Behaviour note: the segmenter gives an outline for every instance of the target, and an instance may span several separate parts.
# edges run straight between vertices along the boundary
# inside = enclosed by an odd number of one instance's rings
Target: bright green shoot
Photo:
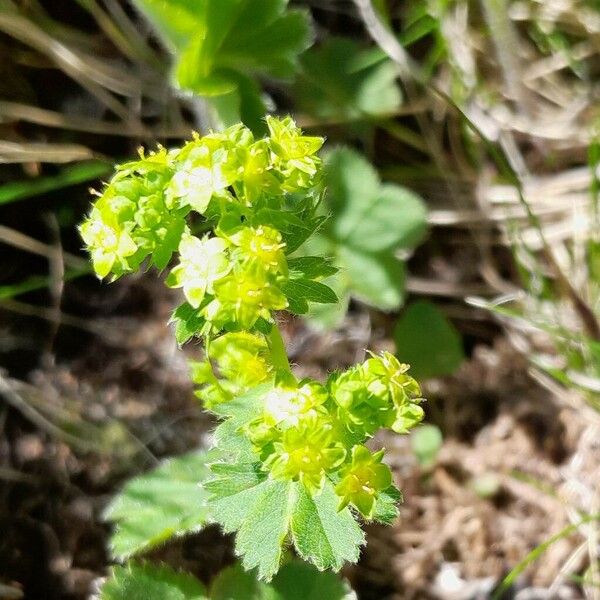
[[[292,372],[276,321],[277,310],[305,314],[310,302],[337,303],[336,294],[320,280],[336,272],[324,256],[294,255],[298,249],[323,223],[317,209],[322,196],[321,137],[305,137],[290,118],[267,117],[268,136],[258,140],[243,124],[202,137],[196,136],[179,150],[160,149],[121,166],[96,201],[80,230],[99,277],[113,279],[152,265],[162,270],[173,264],[165,282],[172,288],[181,288],[186,301],[173,314],[179,343],[195,338],[203,341],[205,360],[192,364],[192,375],[205,406],[223,420],[216,430],[210,476],[198,474],[208,492],[208,513],[228,532],[236,531],[236,550],[246,570],[256,568],[260,578],[269,580],[277,573],[288,545],[318,569],[340,569],[344,562],[357,560],[363,537],[357,519],[391,522],[401,493],[394,487],[390,470],[382,461],[384,451],[373,452],[365,444],[383,427],[404,434],[423,418],[419,388],[405,366],[389,353],[374,356],[346,371],[332,374],[325,383],[309,379],[298,380]]]

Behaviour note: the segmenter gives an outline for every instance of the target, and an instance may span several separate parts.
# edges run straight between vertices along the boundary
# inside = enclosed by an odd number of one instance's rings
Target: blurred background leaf
[[[401,104],[401,93],[396,80],[396,67],[379,48],[364,49],[357,41],[348,38],[330,37],[317,47],[313,47],[303,54],[301,60],[302,70],[296,81],[294,92],[299,108],[314,117],[324,120],[353,120],[366,116],[386,115],[395,112]]]
[[[193,576],[173,569],[165,565],[154,565],[147,563],[131,563],[125,566],[113,566],[110,578],[102,586],[99,600],[208,600],[204,586]]]
[[[460,335],[456,329],[444,315],[433,303],[425,301],[417,301],[408,306],[399,319],[394,330],[394,338],[396,346],[396,354],[401,361],[408,363],[411,367],[411,371],[417,379],[447,375],[454,373],[460,366],[465,358]]]
[[[420,198],[407,189],[395,184],[382,184],[375,169],[363,156],[349,148],[337,148],[328,155],[326,163],[327,195],[323,204],[323,211],[330,217],[304,250],[308,254],[324,253],[334,257],[334,262],[340,272],[326,281],[336,292],[341,300],[341,306],[314,309],[310,314],[323,325],[331,326],[339,324],[351,296],[379,309],[390,310],[399,308],[404,298],[404,263],[397,256],[398,251],[409,251],[423,239],[426,231],[426,210]]]
[[[432,466],[436,459],[443,442],[442,434],[438,426],[427,424],[417,427],[411,434],[411,447],[414,454],[422,467],[426,468]]]
[[[199,95],[217,99],[213,105],[222,124],[226,126],[242,120],[258,133],[265,129],[262,119],[267,110],[259,87],[253,78],[266,76],[278,78],[291,78],[298,68],[298,55],[312,43],[312,36],[309,13],[295,9],[287,10],[287,0],[264,0],[258,3],[247,0],[225,0],[218,2],[199,0],[192,5],[176,0],[135,0],[138,7],[147,14],[165,41],[175,52],[174,79],[179,87]]]

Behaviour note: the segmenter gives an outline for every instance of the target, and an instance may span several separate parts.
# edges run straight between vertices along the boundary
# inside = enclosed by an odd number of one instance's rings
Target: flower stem
[[[291,372],[291,370],[284,342],[279,327],[274,323],[267,338],[267,342],[270,350],[273,365],[277,370],[281,370]]]

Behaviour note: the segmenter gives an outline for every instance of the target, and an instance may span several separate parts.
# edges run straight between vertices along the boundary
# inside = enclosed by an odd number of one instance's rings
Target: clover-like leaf
[[[327,180],[329,203],[333,211],[332,218],[326,223],[325,230],[338,242],[366,252],[377,252],[402,248],[411,248],[421,240],[426,230],[426,210],[420,198],[406,188],[393,184],[381,184],[374,168],[359,154],[349,148],[339,148],[330,155],[327,162]]]
[[[382,51],[376,48],[370,49],[361,48],[357,42],[350,38],[329,38],[321,45],[306,52],[301,58],[302,70],[295,87],[296,96],[301,109],[314,116],[322,119],[341,118],[352,120],[364,116],[388,114],[398,109],[401,102],[401,94],[396,81],[397,73],[394,65]]]
[[[116,524],[116,529],[110,540],[111,555],[121,560],[150,549],[165,542],[171,538],[200,530],[206,523],[209,517],[209,508],[207,504],[207,494],[201,484],[209,473],[208,465],[209,452],[197,451],[168,460],[154,470],[128,481],[119,495],[115,497],[104,512],[104,518]]]
[[[404,263],[395,256],[398,251],[410,249],[420,242],[426,230],[426,210],[421,200],[409,190],[394,184],[382,184],[374,168],[358,153],[348,148],[339,148],[330,154],[327,161],[326,180],[328,190],[324,209],[330,212],[331,216],[303,248],[306,254],[327,254],[335,256],[334,263],[340,272],[322,282],[334,289],[343,308],[352,296],[383,310],[397,309],[403,301],[405,274]],[[336,326],[345,313],[339,306],[311,308],[310,315],[325,326]]]

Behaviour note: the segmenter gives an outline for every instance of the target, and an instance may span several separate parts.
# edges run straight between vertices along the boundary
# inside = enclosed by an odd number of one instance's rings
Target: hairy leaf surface
[[[143,563],[131,563],[125,566],[117,566],[113,567],[110,578],[103,584],[100,594],[100,600],[208,600],[204,586],[194,577],[188,574],[178,572],[165,565],[159,566]]]
[[[104,514],[105,519],[115,523],[116,529],[110,541],[111,551],[114,557],[122,560],[135,554],[149,550],[175,536],[180,536],[200,529],[206,524],[209,514],[209,508],[207,504],[207,493],[200,484],[209,474],[207,463],[210,459],[209,453],[196,451],[167,461],[154,470],[127,482],[120,494],[116,496],[107,508]]]

